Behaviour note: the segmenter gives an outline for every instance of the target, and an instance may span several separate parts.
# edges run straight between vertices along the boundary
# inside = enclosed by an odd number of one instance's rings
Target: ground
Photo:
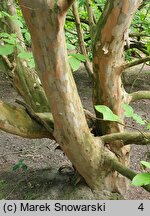
[[[60,150],[56,150],[57,145],[55,141],[47,139],[34,140],[26,139],[0,131],[0,199],[99,199],[99,197],[106,199],[109,195],[104,190],[103,194],[92,193],[90,189],[82,183],[77,186],[73,186],[70,180],[72,176],[72,171],[61,173],[57,172],[62,165],[71,165],[70,163]],[[125,73],[123,78],[127,91],[144,90],[150,90],[150,67],[145,66],[143,70],[140,70],[141,66],[137,66]],[[78,90],[85,108],[93,112],[92,104],[91,100],[92,96],[92,85],[83,67],[79,71],[75,72],[74,76],[77,84]],[[0,71],[0,100],[14,103],[15,99],[19,97],[18,95],[9,83],[3,71]],[[138,146],[132,145],[131,160],[131,167],[137,171],[141,170],[139,164],[140,160],[150,160],[148,153],[150,152],[149,147],[147,146]],[[150,199],[150,194],[141,188],[131,186],[125,195],[125,199]],[[150,104],[150,100],[142,100],[133,104],[134,109],[145,119],[150,120],[150,114],[149,110]],[[28,166],[27,172],[20,170],[14,172],[12,169],[19,159],[24,159],[24,163]],[[135,127],[135,123],[129,119],[127,119],[127,124]],[[118,199],[115,195],[110,198],[113,199]],[[137,124],[136,127],[140,127]]]

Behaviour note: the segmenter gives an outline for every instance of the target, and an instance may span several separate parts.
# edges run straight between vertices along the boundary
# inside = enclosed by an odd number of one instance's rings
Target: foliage
[[[28,167],[27,166],[24,162],[24,159],[20,159],[13,167],[13,171],[18,171],[16,170],[23,169],[21,170],[26,171]]]
[[[146,127],[146,129],[150,130],[150,123],[149,123],[145,120],[142,119],[141,116],[134,112],[133,108],[129,105],[125,103],[123,103],[122,106],[124,110],[124,113],[125,117],[130,118],[131,118],[137,122],[135,123],[141,124],[139,125],[143,125],[147,124]],[[110,121],[122,122],[121,121],[121,119],[115,114],[114,114],[110,108],[104,105],[99,105],[95,106],[95,109],[99,112],[103,114],[103,120]]]
[[[85,56],[81,54],[77,54],[73,53],[68,55],[69,58],[69,62],[71,67],[73,71],[73,72],[79,69],[80,65],[81,62],[85,62],[86,60]]]
[[[140,117],[142,116],[140,116],[134,112],[133,108],[129,105],[125,103],[122,104],[122,105],[125,112],[126,113],[124,113],[126,117],[131,118],[137,122],[138,124],[143,125],[145,124],[145,121]]]
[[[28,46],[30,50],[23,50],[19,45],[18,40],[15,35],[16,34],[11,34],[6,36],[7,33],[1,33],[0,38],[4,43],[0,50],[0,55],[11,55],[16,49],[16,45],[19,50],[18,56],[22,58],[27,61],[29,67],[34,69],[35,65],[34,60],[31,50],[31,38],[28,30],[19,7],[16,2],[17,16],[12,16],[4,11],[0,11],[0,19],[8,18],[15,22],[20,28],[27,48]],[[130,33],[135,33],[148,35],[150,34],[149,23],[150,15],[148,12],[149,6],[148,2],[145,7],[144,7],[136,13],[130,28]],[[87,19],[88,16],[86,8],[86,0],[78,0],[78,9],[81,21],[82,31],[83,29],[84,40],[88,55],[90,60],[92,60],[92,43],[90,37],[88,20]],[[67,14],[67,18],[65,26],[65,31],[67,42],[67,46],[69,50],[72,49],[75,53],[79,53],[79,46],[78,39],[76,31],[76,27],[71,8]],[[99,22],[98,21],[105,6],[106,0],[93,0],[91,1],[94,17],[95,22]],[[73,71],[76,71],[79,67],[81,62],[86,61],[69,54],[69,59],[70,65]],[[132,48],[126,50],[125,55],[126,61],[130,61],[137,56],[135,53],[140,53],[138,49]],[[137,37],[137,40],[145,44],[146,49],[150,54],[150,43],[147,37]]]
[[[99,105],[95,106],[95,109],[99,112],[103,114],[103,120],[110,121],[115,121],[119,122],[122,120],[118,117],[120,116],[115,115],[111,110],[110,108],[104,105]]]
[[[149,185],[150,183],[150,173],[148,172],[144,173],[142,173],[138,174],[134,177],[132,181],[132,185],[136,186],[140,186]],[[145,167],[149,169],[150,169],[150,163],[145,161],[141,161],[141,164]]]

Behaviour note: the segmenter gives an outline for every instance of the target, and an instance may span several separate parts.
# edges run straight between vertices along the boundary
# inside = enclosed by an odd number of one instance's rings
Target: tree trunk
[[[128,30],[132,20],[132,17],[138,6],[141,1],[136,1],[132,0],[126,1],[111,0],[107,2],[104,11],[98,22],[97,27],[93,49],[93,53],[94,77],[93,102],[94,105],[105,105],[109,107],[115,114],[121,117],[123,124],[124,122],[124,111],[122,105],[123,102],[129,103],[129,99],[128,95],[125,91],[122,84],[121,77],[123,70],[122,66],[124,62],[124,46],[128,36]],[[122,141],[108,142],[108,147],[115,153],[121,163],[128,166],[129,162],[129,153],[130,149],[128,145],[124,147]],[[102,135],[120,132],[124,132],[124,126],[116,122],[102,121],[97,121],[96,125],[98,134]],[[121,177],[118,182],[119,191],[125,183]],[[101,117],[100,113],[96,112],[96,117]]]
[[[38,73],[47,96],[54,120],[54,135],[57,141],[70,160],[78,171],[84,178],[88,185],[93,189],[116,191],[124,192],[126,189],[126,181],[115,172],[113,161],[115,157],[115,165],[117,160],[124,164],[128,164],[128,149],[124,147],[121,141],[109,143],[109,148],[104,147],[100,138],[95,138],[90,132],[85,117],[83,109],[68,62],[64,31],[64,25],[66,13],[73,1],[60,0],[56,1],[48,0],[18,0],[31,35],[33,46],[33,51],[36,62]],[[127,97],[125,96],[121,81],[121,69],[123,50],[125,35],[131,21],[131,16],[137,7],[138,1],[110,0],[107,4],[103,15],[98,24],[94,48],[94,66],[95,76],[94,99],[94,104],[103,104],[108,106],[118,115],[123,117],[122,101],[127,101]],[[103,134],[123,131],[123,127],[115,123],[104,123],[100,125]]]
[[[11,72],[7,76],[12,78],[11,79],[12,84],[17,91],[22,97],[29,106],[36,112],[50,112],[50,107],[49,107],[45,93],[42,87],[39,79],[34,69],[31,70],[27,65],[26,61],[22,59],[21,60],[18,56],[19,51],[17,47],[14,49],[16,49],[13,57],[14,61],[9,63],[11,63],[10,68],[6,69]],[[17,37],[18,44],[25,50],[26,50],[26,48],[22,34],[21,30],[17,23],[9,17],[5,17],[1,24],[3,31],[9,33],[15,33]],[[1,3],[2,10],[6,12],[11,16],[17,16],[14,0],[8,0],[6,1],[2,0]]]

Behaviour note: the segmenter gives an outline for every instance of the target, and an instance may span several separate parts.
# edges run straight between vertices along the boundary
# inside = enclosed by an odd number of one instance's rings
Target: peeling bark
[[[140,1],[138,0],[135,1],[131,0],[126,1],[126,0],[111,0],[107,2],[105,8],[98,22],[95,37],[93,48],[93,58],[94,78],[93,101],[93,105],[105,105],[109,107],[115,114],[121,117],[123,124],[124,122],[124,111],[122,107],[122,102],[128,102],[128,95],[125,91],[121,79],[121,75],[123,71],[122,66],[124,62],[124,46],[126,41],[128,37],[128,30],[134,13],[139,5]],[[120,139],[119,141],[113,141],[108,144],[109,148],[116,154],[118,158],[121,163],[127,166],[129,165],[129,154],[130,148],[126,146],[124,147],[123,143]],[[107,122],[97,121],[96,125],[98,135],[104,135],[113,133],[124,132],[124,126],[115,122]],[[125,179],[120,178],[120,177],[115,180],[115,176],[112,180],[118,182],[118,190],[120,190],[122,186],[120,185],[125,185]],[[96,112],[96,117],[100,118],[101,117],[100,113]]]
[[[33,0],[31,1],[19,0],[20,5],[25,19],[31,34],[35,59],[37,64],[38,72],[47,96],[51,108],[55,126],[54,131],[54,135],[57,141],[65,153],[78,171],[84,178],[90,187],[94,189],[107,188],[109,187],[110,191],[114,190],[114,186],[109,182],[104,180],[112,170],[105,169],[106,164],[100,163],[104,150],[100,139],[95,139],[90,132],[87,124],[82,106],[69,65],[68,60],[64,34],[64,29],[65,13],[62,13],[61,7],[59,10],[55,10],[61,1],[54,2],[49,0],[47,1]],[[102,172],[97,172],[99,168]]]
[[[113,1],[112,0],[107,2],[104,12],[98,23],[96,35],[94,45],[94,49],[93,53],[94,61],[93,60],[95,78],[94,82],[93,99],[94,105],[103,104],[107,106],[117,115],[123,118],[123,113],[122,102],[126,100],[127,95],[124,90],[121,82],[122,66],[124,59],[123,52],[124,54],[124,46],[126,38],[128,35],[128,29],[132,19],[132,17],[139,4],[139,1],[125,1],[123,0],[118,2],[117,0]],[[100,129],[102,134],[106,134],[123,131],[123,127],[115,123],[97,123],[100,125]],[[100,115],[96,112],[97,116]]]
[[[83,177],[89,186],[93,189],[114,191],[125,192],[126,188],[126,182],[115,170],[124,175],[130,178],[135,174],[123,165],[129,163],[128,156],[129,150],[123,147],[123,142],[117,141],[109,143],[109,148],[103,144],[102,139],[91,134],[87,124],[84,112],[70,68],[68,61],[64,32],[64,24],[67,10],[74,0],[67,1],[63,0],[51,1],[53,0],[19,0],[19,4],[22,10],[23,14],[31,35],[32,40],[34,57],[35,57],[37,70],[48,100],[48,104],[51,108],[54,121],[54,137],[77,170]],[[121,79],[123,56],[123,51],[124,43],[127,31],[132,18],[131,16],[137,7],[139,1],[111,0],[108,1],[103,15],[98,24],[94,45],[94,69],[95,73],[94,104],[103,104],[108,106],[118,115],[123,117],[122,103],[127,97],[122,86]],[[116,123],[102,122],[101,126],[102,134],[121,132],[124,128]],[[129,171],[126,175],[127,170]]]

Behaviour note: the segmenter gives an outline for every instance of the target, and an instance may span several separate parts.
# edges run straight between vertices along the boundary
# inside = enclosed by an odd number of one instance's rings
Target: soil
[[[26,139],[0,131],[0,199],[99,199],[99,194],[93,194],[89,188],[82,183],[75,187],[73,187],[70,180],[72,176],[72,171],[67,170],[63,173],[58,172],[59,168],[65,165],[72,167],[70,163],[64,154],[60,150],[56,149],[57,145],[55,141],[47,139],[33,139],[35,140]],[[150,66],[144,66],[143,71],[140,70],[141,66],[138,66],[124,73],[123,79],[125,84],[126,90],[130,91],[145,90],[150,90]],[[79,71],[75,72],[74,76],[81,99],[84,107],[92,112],[93,112],[92,103],[92,85],[83,67]],[[131,158],[131,168],[137,171],[141,170],[139,163],[142,160],[150,161],[149,153],[150,151],[148,146],[142,146],[132,145]],[[15,99],[19,97],[8,81],[4,73],[0,70],[0,100],[12,103],[15,103]],[[132,104],[135,111],[142,116],[142,118],[150,121],[150,114],[149,110],[150,104],[150,100],[142,100]],[[150,199],[150,194],[141,188],[131,186],[125,195],[125,199]],[[13,167],[20,159],[24,159],[24,163],[28,166],[27,172],[20,169],[13,171]],[[127,119],[127,124],[137,127],[141,129],[141,126],[137,125],[131,119]],[[107,193],[103,191],[103,198],[107,199]],[[112,197],[112,199],[117,199],[116,197]]]

